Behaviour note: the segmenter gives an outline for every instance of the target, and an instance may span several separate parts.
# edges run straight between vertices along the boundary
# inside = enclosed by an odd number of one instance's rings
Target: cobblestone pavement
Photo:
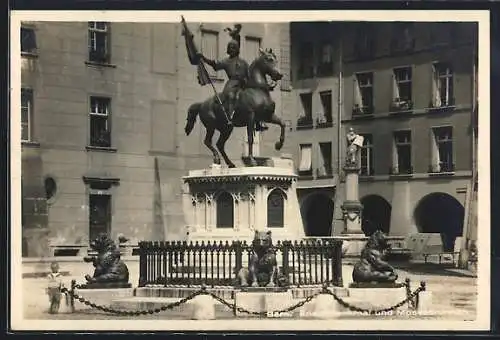
[[[401,279],[409,278],[414,286],[412,290],[416,289],[420,281],[426,281],[428,291],[432,291],[433,308],[439,311],[452,311],[440,316],[431,315],[427,316],[402,315],[396,316],[372,316],[348,315],[342,316],[343,319],[355,319],[364,318],[389,319],[400,318],[421,319],[474,320],[476,311],[477,289],[476,279],[468,277],[447,276],[432,274],[413,273],[402,270],[398,270]],[[106,319],[110,320],[131,319],[166,319],[164,312],[156,314],[141,316],[117,316],[95,311],[89,312],[82,311],[74,314],[67,314],[63,313],[56,315],[48,314],[48,299],[44,291],[46,282],[44,278],[38,279],[23,279],[23,297],[24,315],[26,319]],[[186,315],[179,310],[172,310],[168,312],[168,319],[185,319]],[[73,278],[78,282],[82,281],[82,277],[66,276],[63,280],[69,284]],[[227,313],[219,317],[225,319],[234,318],[229,308]],[[350,268],[343,269],[350,274]]]

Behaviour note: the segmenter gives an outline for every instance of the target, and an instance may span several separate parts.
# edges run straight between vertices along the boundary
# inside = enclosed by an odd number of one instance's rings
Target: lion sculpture
[[[83,261],[92,263],[95,268],[93,276],[87,274],[85,277],[87,281],[87,286],[94,284],[102,284],[129,285],[129,271],[127,266],[121,259],[119,247],[116,244],[107,234],[102,234],[90,243],[90,248],[97,252],[97,256],[86,256]]]
[[[252,242],[252,250],[248,268],[241,268],[238,274],[239,283],[241,287],[248,287],[249,283],[253,287],[265,287],[286,286],[286,281],[278,272],[278,266],[275,251],[273,247],[271,231],[255,231],[254,238]]]
[[[352,275],[353,281],[356,283],[367,283],[365,282],[376,283],[393,283],[397,280],[398,276],[394,271],[394,268],[386,262],[382,260],[383,252],[390,248],[390,247],[385,236],[381,231],[378,230],[371,235],[364,248],[361,253],[360,260],[355,264]]]

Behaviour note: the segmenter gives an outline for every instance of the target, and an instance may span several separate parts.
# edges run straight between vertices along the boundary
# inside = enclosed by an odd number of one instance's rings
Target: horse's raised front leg
[[[285,131],[286,125],[281,118],[279,118],[274,112],[269,122],[270,123],[281,126],[280,127],[280,139],[275,144],[275,149],[279,151],[282,147],[285,141]]]
[[[220,159],[219,155],[217,151],[213,146],[212,144],[212,140],[214,133],[215,129],[211,127],[206,127],[207,130],[205,138],[204,143],[210,150],[213,154],[213,163],[216,164],[220,164]]]
[[[227,126],[220,131],[220,135],[218,140],[216,144],[218,149],[220,152],[225,162],[228,166],[230,168],[234,168],[236,167],[232,161],[230,160],[225,151],[225,144],[228,139],[233,131],[233,127],[231,126]]]
[[[247,123],[248,151],[249,164],[252,166],[256,166],[258,164],[257,163],[253,156],[254,131],[255,117],[255,113],[251,112],[249,115]]]

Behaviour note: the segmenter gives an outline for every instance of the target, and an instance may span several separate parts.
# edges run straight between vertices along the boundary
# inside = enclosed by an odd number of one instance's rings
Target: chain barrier
[[[83,288],[85,285],[72,284],[72,289],[61,288],[61,292],[68,295],[73,299],[77,300],[81,303],[101,311],[113,314],[125,316],[135,316],[159,313],[179,306],[186,303],[191,300],[200,295],[208,295],[235,312],[264,317],[270,313],[264,312],[250,311],[242,307],[238,307],[235,303],[231,303],[213,293],[208,291],[206,286],[202,285],[201,289],[180,300],[151,310],[129,311],[119,310],[104,306],[98,305],[78,295],[74,290],[79,288]],[[351,311],[370,314],[371,315],[393,311],[408,303],[411,308],[417,308],[418,296],[420,292],[425,291],[425,283],[421,282],[419,287],[413,292],[410,291],[409,281],[407,280],[405,285],[406,287],[407,297],[402,301],[390,307],[380,309],[376,310],[357,307],[350,304],[338,296],[327,287],[329,286],[325,284],[320,291],[307,297],[301,301],[293,305],[281,310],[270,312],[271,314],[276,314],[289,313],[303,306],[317,297],[322,294],[327,294],[332,296],[340,304]]]
[[[77,300],[81,303],[101,311],[117,315],[126,316],[136,316],[152,314],[160,313],[169,309],[172,309],[185,303],[191,300],[199,295],[206,294],[203,290],[198,291],[178,301],[162,306],[158,308],[149,310],[131,311],[125,311],[114,309],[109,307],[103,306],[98,305],[80,296],[73,291],[75,290],[69,290],[64,287],[61,290],[62,293],[69,294],[72,298]],[[77,285],[73,288],[81,288],[81,285]]]

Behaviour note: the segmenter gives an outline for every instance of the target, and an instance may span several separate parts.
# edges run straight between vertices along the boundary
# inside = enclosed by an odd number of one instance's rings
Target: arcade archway
[[[365,235],[369,236],[375,232],[376,230],[380,230],[387,234],[389,233],[390,227],[391,212],[392,208],[390,204],[382,197],[378,195],[369,195],[364,197],[360,200],[363,206],[362,219],[362,229]]]
[[[314,236],[318,237],[325,236],[332,236],[332,227],[334,207],[334,203],[328,195],[320,194],[311,194],[301,206],[301,213],[303,218],[306,236]]]
[[[465,210],[461,203],[449,194],[441,193],[432,193],[422,198],[417,205],[414,212],[414,220],[420,233],[440,233],[443,244],[443,251],[453,251],[456,238],[462,235],[463,229],[463,222]]]

